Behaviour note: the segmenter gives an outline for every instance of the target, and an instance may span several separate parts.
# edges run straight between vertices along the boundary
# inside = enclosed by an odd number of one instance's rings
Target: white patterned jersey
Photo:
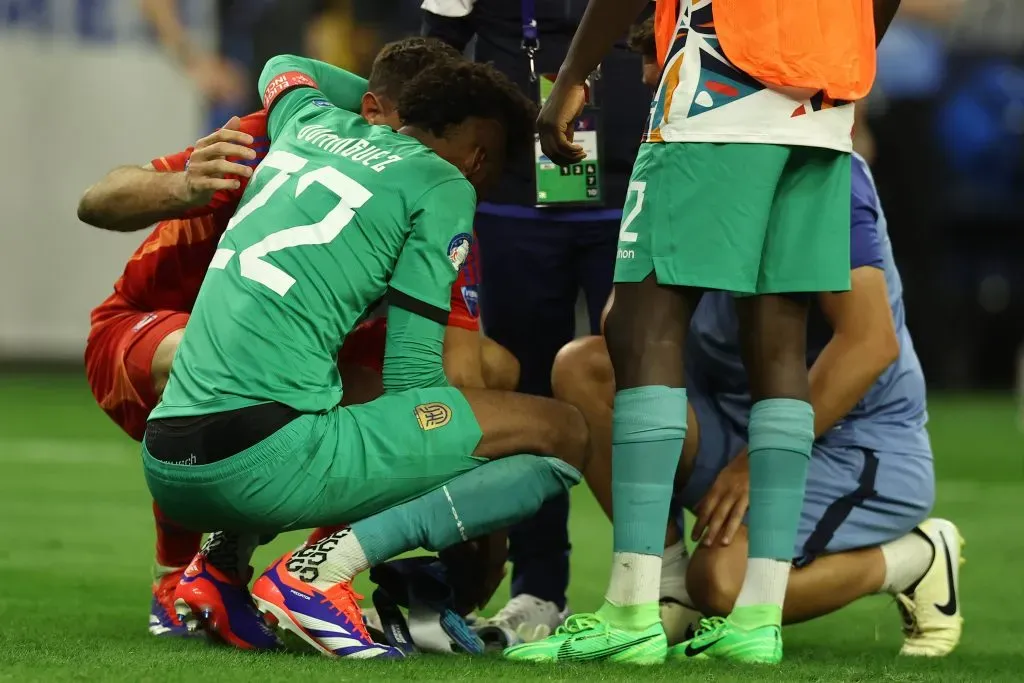
[[[660,84],[653,99],[644,138],[644,142],[692,142],[777,144],[818,147],[851,152],[854,117],[854,103],[830,99],[824,93],[769,87],[737,68],[726,56],[716,34],[711,0],[681,0],[681,11],[675,35],[667,57]]]

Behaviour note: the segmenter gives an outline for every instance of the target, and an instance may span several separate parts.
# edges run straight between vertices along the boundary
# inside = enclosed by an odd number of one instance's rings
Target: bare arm
[[[176,0],[139,0],[143,15],[153,29],[162,48],[189,76],[202,93],[211,101],[222,102],[237,102],[246,94],[246,79],[239,66],[206,49],[194,45],[190,40],[186,26],[180,20]]]
[[[185,27],[181,22],[177,12],[176,0],[140,0],[140,8],[145,18],[152,27],[160,44],[167,53],[183,66],[188,64],[192,54],[192,50]]]
[[[564,166],[581,161],[586,156],[583,147],[573,143],[574,121],[580,114],[585,103],[585,82],[617,40],[624,36],[643,8],[648,4],[648,0],[590,0],[550,94],[542,106],[537,121],[537,130],[542,150],[554,163]]]
[[[811,368],[809,376],[812,406],[815,414],[815,438],[820,437],[851,411],[887,367],[895,361],[900,351],[889,304],[884,272],[877,268],[867,266],[854,269],[851,274],[851,290],[847,292],[822,294],[819,298],[820,305],[833,329],[833,335]]]
[[[819,295],[820,305],[833,328],[833,336],[816,360],[809,373],[811,401],[815,414],[814,437],[820,437],[850,412],[886,368],[897,358],[899,352],[883,270],[870,266],[862,266],[851,271],[851,290],[843,293]],[[749,453],[746,446],[718,476],[695,510],[697,516],[691,538],[708,546],[718,543],[729,545],[743,521],[749,502]]]
[[[111,171],[100,181],[86,190],[78,205],[78,219],[97,228],[120,232],[129,232],[144,229],[156,222],[175,216],[193,207],[187,200],[187,191],[183,173],[160,173],[149,164],[143,167],[135,166],[118,167]]]
[[[582,84],[596,68],[617,40],[624,36],[641,12],[648,4],[649,0],[590,0],[580,24],[575,34],[559,75],[562,81],[563,74],[568,85]]]
[[[239,130],[240,120],[234,116],[223,128],[199,140],[188,155],[188,164],[183,172],[163,172],[155,170],[152,165],[119,167],[110,172],[100,181],[86,190],[78,205],[79,220],[95,227],[120,232],[141,230],[161,220],[182,217],[187,211],[206,205],[219,190],[233,191],[240,187],[240,178],[250,178],[253,169],[235,160],[255,159],[256,153],[248,146],[254,143],[252,136]]]
[[[444,370],[450,384],[458,388],[485,388],[483,369],[481,333],[449,325],[445,328],[443,359]]]

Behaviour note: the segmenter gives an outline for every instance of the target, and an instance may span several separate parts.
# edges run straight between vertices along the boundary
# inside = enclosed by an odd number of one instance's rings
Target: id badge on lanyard
[[[589,78],[586,87],[587,95],[583,111],[575,123],[574,142],[582,146],[587,157],[581,162],[565,167],[558,166],[543,154],[539,141],[535,141],[534,167],[535,189],[535,205],[539,208],[552,207],[601,206],[603,202],[601,161],[600,157],[601,140],[599,103],[596,99],[594,84],[596,75]],[[535,54],[540,48],[534,5],[535,0],[521,0],[523,37],[522,48],[528,59],[532,86],[537,88],[536,94],[541,106],[550,95],[557,74],[537,74],[535,64]]]

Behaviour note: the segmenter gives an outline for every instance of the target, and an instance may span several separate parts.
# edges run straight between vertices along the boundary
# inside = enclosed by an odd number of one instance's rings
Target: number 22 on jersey
[[[365,187],[333,167],[324,166],[306,172],[299,176],[295,189],[295,198],[299,197],[314,183],[325,188],[337,197],[337,204],[327,212],[323,219],[313,224],[290,227],[276,231],[238,253],[240,276],[265,286],[281,296],[285,295],[296,281],[293,277],[264,258],[275,252],[296,247],[330,244],[355,217],[355,210],[364,205],[373,195]],[[277,150],[267,155],[257,168],[253,178],[266,173],[266,169],[274,169],[278,173],[245,203],[240,206],[226,227],[221,243],[228,233],[269,202],[293,175],[300,173],[309,161],[293,153]],[[218,247],[210,264],[210,269],[224,269],[235,255],[235,250]]]

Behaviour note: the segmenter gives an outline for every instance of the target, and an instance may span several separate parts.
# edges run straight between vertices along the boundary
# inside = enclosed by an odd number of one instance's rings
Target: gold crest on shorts
[[[427,431],[442,427],[450,422],[452,415],[452,409],[443,403],[431,403],[421,404],[415,407],[414,413],[422,430]]]

